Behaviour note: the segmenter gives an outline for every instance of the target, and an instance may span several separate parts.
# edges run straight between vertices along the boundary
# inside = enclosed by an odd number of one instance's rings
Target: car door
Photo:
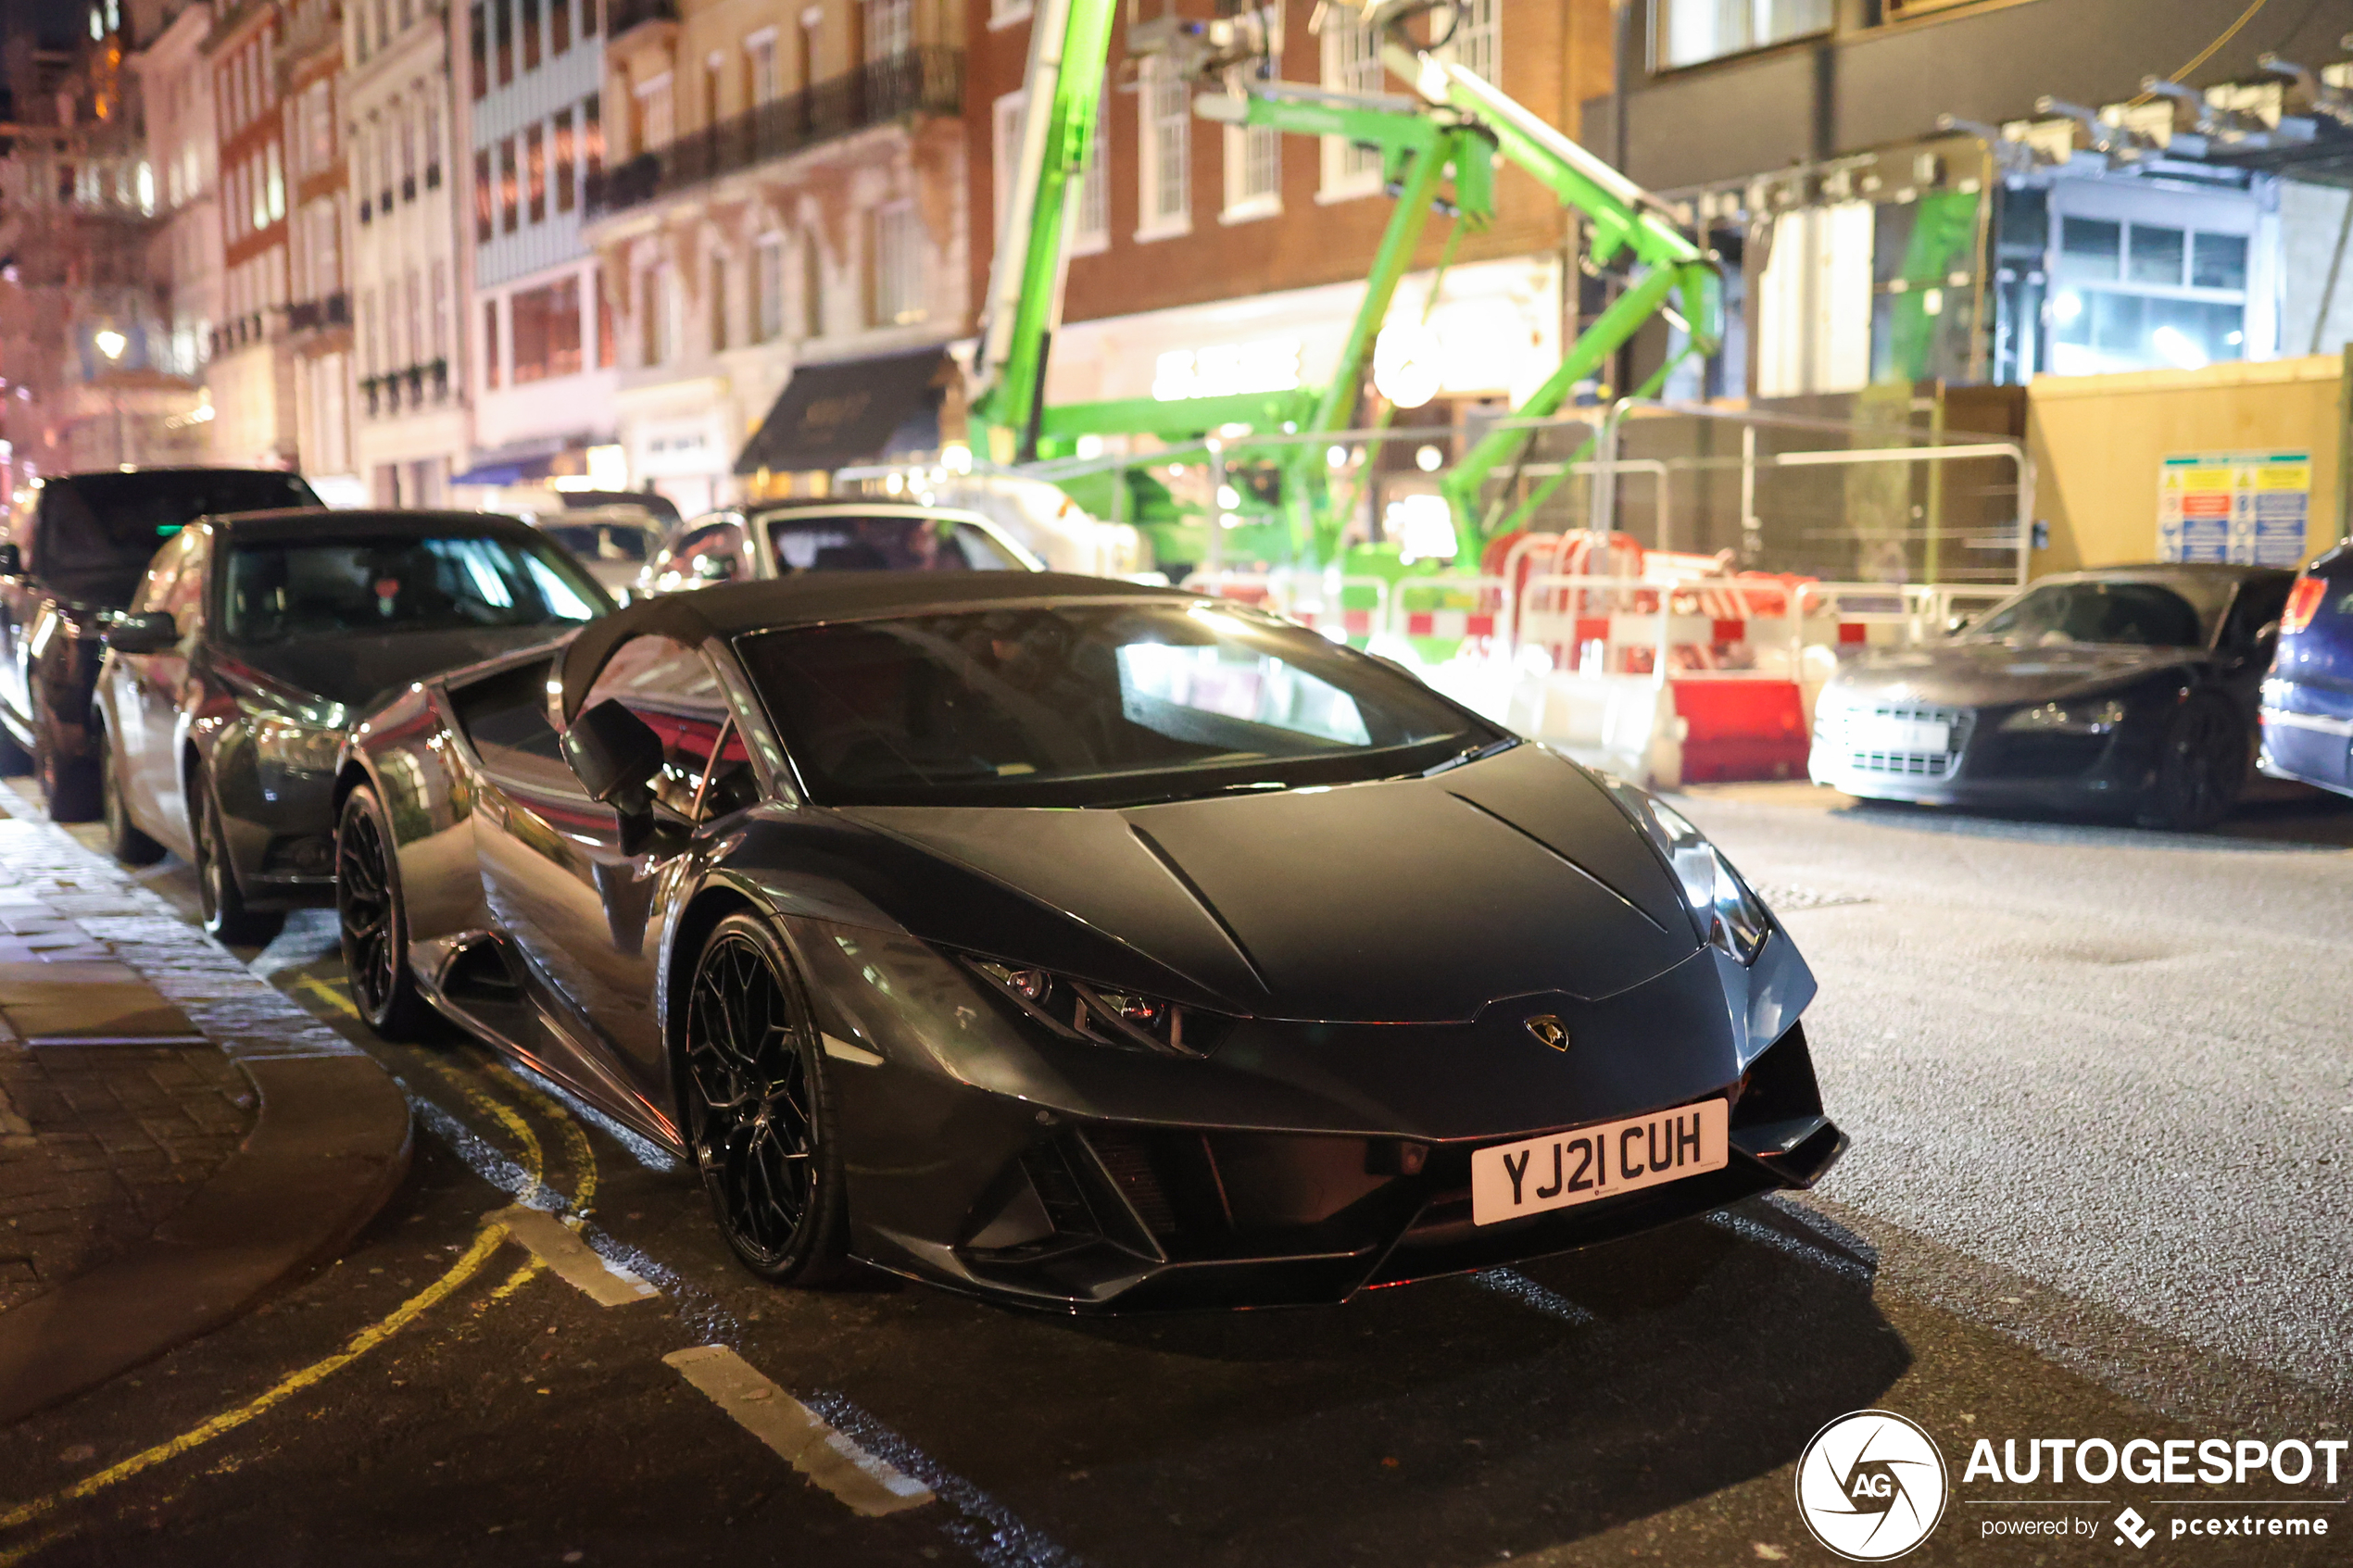
[[[2240,584],[2217,638],[2218,665],[2228,691],[2253,730],[2261,683],[2270,669],[2278,642],[2278,627],[2295,582],[2292,574],[2282,573],[2248,581]]]
[[[171,709],[177,701],[158,695],[170,687],[171,670],[157,671],[157,660],[168,660],[184,670],[185,659],[178,649],[170,654],[136,655],[109,651],[98,683],[117,783],[134,824],[175,847],[184,836],[184,807],[167,808],[165,797],[177,793],[176,769],[172,759]],[[190,576],[195,533],[184,529],[158,550],[127,607],[132,613],[168,612],[185,598],[181,586]]]
[[[34,572],[37,563],[34,541],[38,498],[15,506],[6,539],[18,549],[17,571],[0,575],[0,701],[17,725],[30,734],[31,721],[27,651],[23,644],[42,594]]]
[[[758,791],[726,696],[711,661],[697,648],[648,633],[620,646],[585,697],[583,709],[617,697],[663,735],[667,762],[655,792],[660,830],[635,855],[623,852],[618,813],[590,798],[568,771],[497,765],[484,757],[484,786],[474,811],[486,901],[528,964],[528,981],[575,1037],[606,1059],[587,1065],[667,1114],[670,1085],[655,997],[661,935],[673,902],[687,891],[688,852],[697,825],[749,803]]]

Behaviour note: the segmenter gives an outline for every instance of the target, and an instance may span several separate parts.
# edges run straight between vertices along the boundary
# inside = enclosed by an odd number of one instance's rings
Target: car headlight
[[[1743,965],[1753,964],[1774,925],[1768,911],[1726,859],[1695,826],[1648,792],[1603,774],[1603,784],[1666,858],[1675,875],[1701,938]]]
[[[317,722],[312,716],[298,717],[279,709],[242,703],[258,755],[264,765],[301,772],[330,772],[334,768],[344,737],[341,710],[317,712],[315,717],[328,721]]]
[[[2052,702],[2017,710],[2001,723],[2002,732],[2078,734],[2107,734],[2123,722],[2127,711],[2123,700],[2112,697],[2067,703]]]
[[[1189,1057],[1207,1056],[1230,1019],[1144,995],[1101,987],[1046,970],[969,956],[963,961],[1022,1010],[1063,1035],[1107,1046]]]

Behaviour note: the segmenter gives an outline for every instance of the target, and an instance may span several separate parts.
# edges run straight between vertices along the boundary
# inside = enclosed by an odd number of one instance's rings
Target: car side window
[[[665,636],[648,634],[630,640],[616,649],[584,697],[582,711],[616,699],[660,734],[664,744],[665,766],[653,789],[657,802],[682,817],[698,822],[750,803],[758,789],[742,735],[733,725],[727,696],[713,667],[701,652]]]
[[[556,668],[547,660],[534,660],[449,690],[449,701],[462,730],[488,772],[514,783],[576,791],[579,786],[562,759],[556,728],[549,716],[547,686]]]

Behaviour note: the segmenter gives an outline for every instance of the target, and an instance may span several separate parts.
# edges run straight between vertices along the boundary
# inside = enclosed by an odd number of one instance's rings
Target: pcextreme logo
[[[1949,1479],[1942,1454],[1924,1428],[1900,1415],[1881,1410],[1864,1410],[1838,1417],[1818,1430],[1804,1449],[1797,1466],[1795,1490],[1800,1517],[1818,1541],[1833,1553],[1854,1562],[1879,1562],[1900,1557],[1927,1538],[1944,1514],[1949,1495]]]

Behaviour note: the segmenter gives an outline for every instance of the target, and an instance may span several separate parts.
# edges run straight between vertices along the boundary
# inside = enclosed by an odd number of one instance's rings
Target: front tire
[[[192,785],[193,835],[203,929],[220,942],[234,945],[257,944],[268,940],[273,922],[247,908],[239,886],[218,807],[207,779],[200,773]]]
[[[408,958],[408,926],[393,837],[386,814],[371,785],[356,787],[342,807],[336,835],[336,897],[341,947],[354,1004],[371,1029],[388,1040],[414,1040],[425,1030],[430,1010],[420,994]]]
[[[134,825],[122,797],[122,782],[114,758],[109,733],[100,732],[100,787],[107,851],[120,862],[130,867],[145,867],[156,863],[167,854],[164,847]]]
[[[771,1282],[813,1285],[836,1276],[844,1269],[847,1223],[842,1157],[823,1051],[790,960],[767,922],[746,913],[723,920],[703,946],[686,997],[683,1084],[689,1143],[724,1237],[748,1270]]]
[[[2249,763],[2248,740],[2244,724],[2228,700],[2209,693],[2194,693],[2185,698],[2170,720],[2161,743],[2156,772],[2138,814],[2140,825],[2179,832],[2203,832],[2215,826],[2231,812],[2246,784]]]

